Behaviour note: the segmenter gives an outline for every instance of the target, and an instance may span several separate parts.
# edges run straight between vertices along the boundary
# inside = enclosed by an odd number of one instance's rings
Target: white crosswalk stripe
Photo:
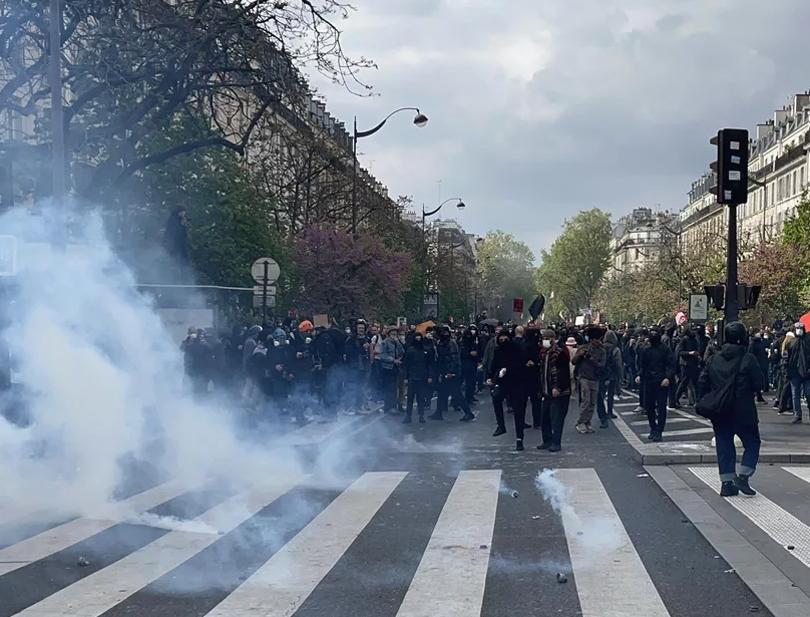
[[[461,471],[439,518],[420,564],[396,617],[472,617],[480,615],[484,592],[500,485],[501,471]]]
[[[354,483],[253,575],[208,614],[209,617],[242,617],[251,613],[267,617],[288,617],[295,612],[334,566],[378,510],[407,474],[403,472],[371,472],[364,475]]]
[[[37,535],[0,551],[0,575],[8,573],[58,552],[87,539],[125,520],[131,515],[146,512],[188,491],[183,484],[170,482],[146,491],[119,503],[110,505],[110,516],[103,519],[78,518]]]
[[[68,613],[73,617],[97,617],[147,585],[178,566],[218,540],[221,534],[226,534],[253,516],[269,504],[304,480],[305,476],[288,475],[270,484],[230,498],[198,517],[195,522],[211,527],[220,533],[193,533],[182,531],[173,531],[152,543],[90,576],[52,595],[18,614],[24,617],[60,617]]]
[[[568,502],[571,508],[562,508],[562,515],[583,617],[603,617],[607,615],[618,617],[644,616],[649,617],[671,617],[668,612],[622,523],[604,487],[593,469],[564,469],[557,472],[558,479],[565,485],[573,487]],[[599,533],[601,543],[608,543],[609,550],[593,550],[588,534]]]
[[[754,498],[748,498],[741,496],[727,499],[728,503],[745,516],[793,556],[802,562],[805,566],[810,567],[810,527],[765,496],[761,493]],[[689,467],[690,472],[707,485],[718,490],[720,482],[716,468],[710,467]]]
[[[314,614],[311,607],[323,608],[323,595],[334,593],[332,573],[363,566],[353,555],[364,555],[359,545],[397,531],[387,518],[422,481],[416,471],[367,472],[342,491],[316,487],[305,474],[276,477],[220,502],[190,521],[188,528],[171,531],[84,576],[68,577],[13,614],[22,617],[100,617],[105,614],[138,614],[130,605],[131,601],[160,602],[163,584],[178,574],[179,569],[213,549],[230,533],[266,509],[279,511],[308,491],[330,492],[328,505],[319,505],[287,537],[258,558],[244,575],[234,579],[221,598],[205,606],[206,617],[294,617],[301,608],[306,615]],[[515,502],[503,483],[503,469],[463,470],[449,483],[442,482],[442,498],[423,533],[420,554],[410,556],[411,566],[389,615],[399,617],[480,617],[485,612],[489,579],[497,568],[491,559],[500,517],[513,517]],[[633,537],[619,513],[628,510],[612,497],[598,473],[592,468],[556,469],[555,474],[566,490],[565,504],[555,513],[560,551],[553,559],[570,565],[570,585],[575,588],[581,617],[683,617],[667,606],[655,578],[642,561],[644,542]],[[0,599],[9,587],[3,588],[4,575],[13,573],[105,530],[135,512],[143,512],[188,491],[178,484],[167,483],[123,502],[116,516],[104,521],[76,520],[0,550]],[[810,527],[768,497],[761,495],[754,499],[732,498],[727,502],[780,545],[795,544],[790,554],[810,568]],[[720,485],[715,467],[692,467],[681,470],[715,489]],[[785,472],[810,484],[810,468],[785,466]],[[206,526],[219,533],[197,533],[190,530]],[[349,579],[360,585],[366,572]]]

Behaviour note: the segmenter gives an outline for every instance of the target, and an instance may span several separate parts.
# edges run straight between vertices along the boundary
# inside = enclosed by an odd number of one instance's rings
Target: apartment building
[[[630,214],[619,219],[613,228],[613,235],[611,241],[612,267],[608,275],[615,278],[623,274],[639,272],[659,258],[667,243],[671,241],[673,237],[674,216],[669,212],[655,212],[650,208],[636,208]]]

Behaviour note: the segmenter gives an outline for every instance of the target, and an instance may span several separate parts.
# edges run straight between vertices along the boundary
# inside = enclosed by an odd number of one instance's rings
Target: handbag
[[[745,354],[742,354],[733,368],[730,376],[721,388],[712,390],[698,401],[695,408],[697,414],[709,420],[714,421],[721,419],[726,414],[730,403],[733,403],[732,397],[736,383],[736,378]]]

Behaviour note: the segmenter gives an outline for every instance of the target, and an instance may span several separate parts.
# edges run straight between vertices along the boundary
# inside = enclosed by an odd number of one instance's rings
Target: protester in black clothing
[[[756,393],[757,402],[762,403],[766,402],[762,393],[769,391],[768,381],[769,365],[768,351],[764,340],[763,340],[761,331],[757,328],[752,328],[748,350],[756,359],[763,375],[764,384],[762,389]]]
[[[465,413],[460,421],[467,422],[475,419],[461,391],[461,363],[458,345],[452,337],[450,326],[444,326],[439,330],[440,338],[436,346],[437,360],[438,395],[436,412],[430,418],[436,420],[443,420],[443,414],[448,408],[448,399],[452,399],[453,405],[458,407]]]
[[[687,328],[684,334],[679,341],[675,352],[681,369],[681,380],[677,387],[675,398],[676,403],[675,408],[680,408],[680,399],[685,394],[691,392],[697,401],[695,389],[701,368],[700,343],[698,339],[697,334],[692,328]]]
[[[723,388],[730,379],[734,379],[733,385],[726,409],[720,410],[721,414],[713,423],[721,484],[720,496],[733,496],[741,492],[751,497],[757,493],[749,486],[749,479],[755,472],[761,444],[758,423],[758,412],[754,399],[755,393],[763,388],[763,377],[756,358],[747,351],[747,333],[744,325],[739,322],[732,322],[726,325],[724,332],[724,343],[720,351],[709,359],[700,377],[699,388],[704,396],[711,391]],[[739,436],[744,448],[739,476],[736,472],[736,449],[734,443],[735,435]]]
[[[663,344],[660,331],[654,328],[649,335],[649,346],[644,348],[640,354],[640,372],[637,380],[644,392],[644,403],[651,431],[649,437],[652,441],[660,442],[665,428],[667,413],[667,402],[670,386],[675,374],[675,356],[669,346]]]
[[[487,385],[498,388],[500,396],[506,399],[511,399],[514,411],[514,421],[516,437],[516,450],[521,452],[524,448],[523,444],[525,424],[526,394],[525,374],[526,364],[526,358],[521,341],[516,341],[509,336],[508,332],[505,328],[498,334],[497,345],[487,378]],[[498,428],[503,432],[495,431],[499,434],[505,433],[505,426],[502,409],[496,409],[496,418],[498,422]]]
[[[423,334],[415,331],[412,340],[412,345],[406,349],[404,364],[404,374],[407,390],[406,413],[403,423],[409,425],[412,421],[414,400],[418,407],[418,418],[420,423],[425,423],[425,412],[429,407],[436,367],[434,353],[432,346],[425,345]]]
[[[460,350],[462,373],[462,377],[464,384],[464,390],[465,398],[468,404],[473,404],[476,387],[477,368],[481,358],[482,354],[477,334],[471,327],[465,330],[461,339]]]
[[[570,387],[571,380],[570,369],[570,357],[566,347],[558,345],[556,334],[554,330],[545,330],[539,355],[540,394],[542,398],[541,427],[543,442],[536,449],[557,452],[561,450],[561,440],[571,396]]]

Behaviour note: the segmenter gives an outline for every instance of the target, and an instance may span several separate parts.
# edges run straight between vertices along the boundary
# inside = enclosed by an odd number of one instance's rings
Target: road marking
[[[404,478],[408,472],[370,472],[363,475],[342,493],[301,531],[239,587],[208,613],[208,617],[243,617],[247,615],[260,615],[264,617],[288,617],[295,613],[347,550]]]
[[[264,508],[308,478],[304,475],[290,474],[274,482],[237,495],[217,505],[193,520],[218,530],[219,534],[208,534],[173,531],[161,537],[139,550],[31,606],[16,615],[24,617],[61,617],[68,614],[72,617],[98,617],[143,588],[188,560],[255,515]]]
[[[802,562],[805,566],[810,567],[810,528],[798,519],[760,493],[755,498],[748,498],[741,496],[728,498],[724,500],[744,515],[786,550],[788,545],[794,546],[794,550],[788,550],[789,554]],[[707,485],[714,489],[719,489],[720,481],[715,467],[690,467],[689,471]]]
[[[678,414],[693,421],[704,425],[710,427],[712,426],[711,421],[696,415],[687,412],[683,410],[671,409],[670,411]]]
[[[501,470],[470,470],[460,472],[443,508],[410,586],[397,613],[397,617],[479,617],[481,612],[500,487]]]
[[[124,521],[133,514],[148,511],[196,487],[189,488],[178,482],[168,482],[134,496],[124,501],[111,504],[105,519],[79,518],[53,528],[4,549],[0,550],[0,576],[18,569],[66,549]]]
[[[667,418],[667,425],[674,423],[678,423],[689,422],[690,420],[686,418]],[[649,420],[641,420],[639,421],[630,422],[631,426],[649,426]]]
[[[693,429],[687,429],[671,431],[665,431],[665,434],[669,437],[683,436],[700,435],[706,435],[713,434],[714,430],[711,428],[697,428]]]
[[[295,446],[317,445],[327,440],[334,435],[348,429],[351,425],[368,419],[365,415],[348,416],[338,415],[336,421],[322,423],[312,422],[285,434],[277,439],[271,440],[274,445]]]
[[[810,483],[810,468],[806,467],[782,467],[783,470],[808,483]]]
[[[631,407],[635,408],[639,406],[637,402],[615,402],[613,407]]]
[[[559,469],[555,475],[569,490],[566,507],[561,512],[578,595],[583,617],[671,617],[629,537],[604,487],[594,469]]]
[[[638,451],[639,447],[643,445],[643,443],[639,437],[628,424],[626,420],[620,414],[617,419],[614,420],[614,425],[620,432],[627,442]]]

